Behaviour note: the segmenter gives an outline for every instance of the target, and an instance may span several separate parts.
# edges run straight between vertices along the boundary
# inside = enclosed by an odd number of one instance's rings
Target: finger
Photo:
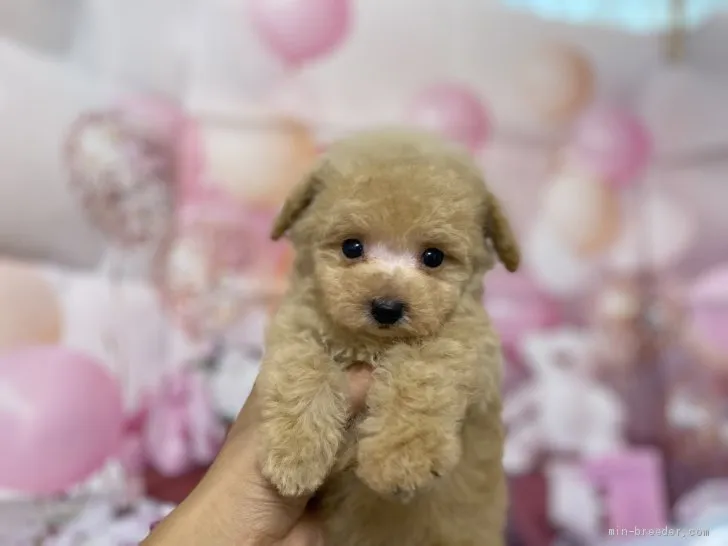
[[[289,546],[320,546],[321,542],[321,528],[315,521],[307,520],[300,526],[296,523],[306,507],[307,498],[282,498],[266,479],[261,475],[257,457],[257,428],[260,417],[260,403],[259,386],[256,384],[241,410],[213,467],[204,480],[208,489],[214,491],[217,486],[224,487],[232,481],[236,484],[231,496],[238,496],[237,506],[255,507],[247,512],[255,514],[254,519],[259,523],[264,524],[269,531],[274,528],[278,537],[288,536],[282,544]],[[363,410],[366,404],[366,395],[371,383],[371,366],[356,363],[347,372],[347,396],[353,413]]]
[[[366,395],[372,382],[372,367],[365,363],[357,362],[347,369],[347,385],[348,391],[347,396],[349,400],[352,415],[356,415],[365,409],[366,403]],[[255,425],[259,416],[259,386],[257,380],[251,392],[239,413],[229,432],[229,435],[237,435]]]
[[[257,422],[259,413],[259,387],[257,381],[253,387],[243,406],[237,416],[229,431],[229,435],[236,434],[251,427]]]
[[[324,546],[324,536],[323,529],[319,521],[312,514],[305,514],[299,521],[283,541],[281,546]]]

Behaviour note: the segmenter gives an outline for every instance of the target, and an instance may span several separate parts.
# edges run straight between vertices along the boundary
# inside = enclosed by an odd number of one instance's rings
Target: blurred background
[[[513,276],[498,268],[487,275],[485,303],[504,341],[506,465],[511,486],[508,546],[728,545],[728,47],[728,1],[714,0],[122,0],[0,0],[0,510],[0,545],[122,545],[141,540],[150,525],[184,497],[203,473],[256,378],[266,320],[285,288],[291,253],[287,245],[268,242],[268,227],[289,188],[332,139],[361,128],[406,123],[440,132],[470,149],[511,216],[524,249],[525,267]],[[629,530],[656,529],[661,536],[637,537]]]

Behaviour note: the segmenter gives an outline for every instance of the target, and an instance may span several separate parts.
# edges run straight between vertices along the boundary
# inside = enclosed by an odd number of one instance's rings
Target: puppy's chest
[[[378,344],[373,344],[350,342],[349,343],[338,340],[323,338],[322,341],[327,352],[336,363],[346,367],[356,362],[361,362],[376,366],[385,348]]]
[[[375,366],[382,352],[381,348],[375,347],[371,347],[364,345],[351,345],[327,344],[326,349],[334,362],[345,367],[357,362],[363,362]]]

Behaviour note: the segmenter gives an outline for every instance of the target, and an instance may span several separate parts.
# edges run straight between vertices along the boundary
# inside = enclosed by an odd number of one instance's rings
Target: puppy
[[[500,417],[500,347],[482,305],[483,277],[498,256],[508,270],[516,271],[521,256],[505,215],[466,153],[432,135],[402,130],[364,132],[333,144],[285,203],[271,231],[274,240],[288,234],[297,252],[290,290],[270,325],[259,383],[262,401],[261,462],[263,473],[282,495],[295,496],[316,491],[330,546],[502,546],[506,495],[502,465],[503,432]],[[345,371],[354,361],[372,365],[373,379],[365,414],[351,423],[345,393]]]

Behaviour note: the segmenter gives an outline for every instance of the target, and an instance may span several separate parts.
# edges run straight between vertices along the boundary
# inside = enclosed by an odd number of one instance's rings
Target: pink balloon
[[[485,289],[484,304],[505,347],[513,347],[519,342],[524,334],[557,325],[562,319],[559,304],[539,289],[536,283],[523,273],[510,274],[500,267],[487,275],[485,281]]]
[[[238,201],[219,185],[203,180],[187,188],[183,201],[180,205],[178,220],[183,227],[195,225],[199,222],[211,222],[218,226],[241,225],[246,219],[246,209],[243,203]]]
[[[204,148],[198,123],[192,119],[188,119],[181,125],[178,137],[176,153],[177,166],[176,164],[179,199],[182,203],[196,200],[199,193],[205,193],[204,183],[205,161]]]
[[[577,160],[598,174],[621,186],[630,184],[646,166],[650,158],[652,147],[651,138],[646,128],[633,114],[623,109],[612,107],[598,107],[587,112],[576,125],[574,136],[572,151]]]
[[[84,355],[58,345],[20,349],[0,356],[0,482],[0,487],[24,491],[33,494],[52,494],[60,492],[85,479],[102,467],[108,457],[119,452],[123,422],[123,404],[119,384],[99,363]]]
[[[247,270],[262,260],[276,261],[285,250],[285,246],[274,243],[270,238],[270,230],[278,211],[269,209],[252,207],[236,200],[217,185],[207,184],[198,187],[194,193],[188,195],[189,200],[180,207],[179,216],[179,228],[181,236],[209,236],[206,246],[212,257],[222,262],[218,265],[240,271]]]
[[[723,264],[701,275],[694,283],[689,294],[693,330],[701,341],[707,344],[711,349],[724,355],[728,355],[728,264]]]
[[[467,88],[454,84],[445,83],[432,86],[422,91],[415,97],[410,110],[410,119],[414,124],[441,134],[465,146],[471,151],[475,151],[485,143],[489,130],[488,116],[485,107],[477,96]]]
[[[291,65],[296,66],[327,54],[342,42],[349,29],[350,19],[350,0],[249,0],[250,15],[256,32],[265,45],[285,62]]]
[[[179,210],[176,234],[157,253],[153,262],[153,276],[163,304],[175,315],[189,334],[195,337],[217,333],[233,324],[253,297],[267,297],[261,290],[255,289],[256,296],[245,290],[231,289],[230,282],[237,282],[239,286],[271,283],[288,252],[286,245],[277,244],[270,239],[270,230],[277,211],[272,209],[252,206],[235,199],[219,185],[207,183],[197,186],[187,194]]]

